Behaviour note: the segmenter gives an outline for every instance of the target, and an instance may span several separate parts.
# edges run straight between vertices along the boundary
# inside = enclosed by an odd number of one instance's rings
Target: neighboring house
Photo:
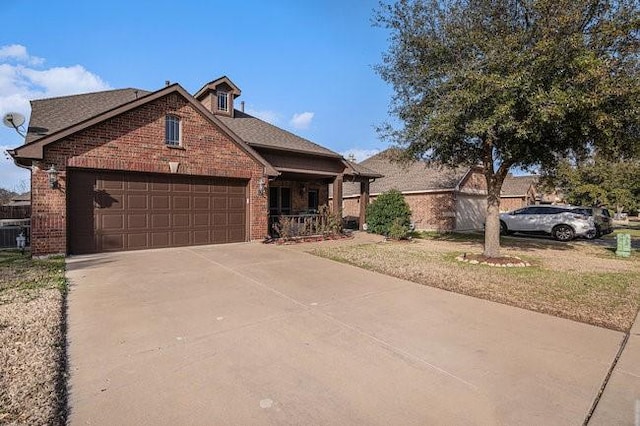
[[[29,218],[31,214],[31,194],[29,193],[13,196],[8,202],[0,206],[0,219],[20,219]]]
[[[412,211],[412,220],[418,230],[451,231],[453,230],[483,230],[486,214],[486,183],[481,167],[452,169],[421,161],[406,163],[399,162],[397,152],[393,149],[388,149],[358,164],[385,176],[371,182],[369,201],[375,200],[376,196],[391,189],[396,189],[402,192]],[[507,211],[536,203],[538,196],[536,189],[538,176],[514,176],[510,174],[504,180],[501,195],[501,211]],[[348,217],[357,217],[361,207],[357,186],[345,181],[343,195],[343,216]]]
[[[335,191],[334,209],[340,209],[343,180],[359,182],[365,190],[370,179],[381,175],[349,163],[336,153],[234,108],[240,89],[226,76],[205,84],[193,97],[177,83],[153,92],[131,88],[32,101],[32,112],[25,144],[9,152],[17,164],[31,170],[32,200],[32,254],[39,255],[58,253],[86,253],[260,240],[269,235],[269,216],[307,212],[328,203],[328,185]]]
[[[515,176],[508,174],[503,183],[501,191],[500,211],[505,212],[515,210],[528,205],[535,204],[538,200],[538,194],[537,190],[538,176],[531,175],[519,176]]]
[[[462,168],[452,169],[420,161],[409,163],[397,162],[397,152],[393,149],[388,149],[360,163],[357,165],[385,176],[375,179],[370,185],[370,201],[374,200],[376,196],[391,189],[396,189],[402,192],[412,211],[412,221],[418,230],[436,230],[441,231],[482,229],[486,213],[486,183],[480,168]],[[358,217],[363,206],[361,202],[358,185],[345,181],[343,193],[343,217]]]

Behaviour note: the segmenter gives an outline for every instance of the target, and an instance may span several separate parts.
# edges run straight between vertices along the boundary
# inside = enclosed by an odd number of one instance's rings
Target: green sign
[[[631,234],[617,234],[617,246],[616,255],[623,257],[629,257],[631,253]]]

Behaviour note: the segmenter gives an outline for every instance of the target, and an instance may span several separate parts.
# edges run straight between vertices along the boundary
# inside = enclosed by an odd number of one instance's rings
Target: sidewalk
[[[588,425],[640,425],[640,314],[636,319],[625,347],[607,385],[599,403]]]

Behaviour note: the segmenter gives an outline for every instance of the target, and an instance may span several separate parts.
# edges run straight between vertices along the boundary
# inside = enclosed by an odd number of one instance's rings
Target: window
[[[291,215],[291,192],[290,188],[284,187],[270,187],[269,202],[270,214],[271,216],[282,215]]]
[[[228,93],[226,92],[218,92],[217,97],[217,109],[220,111],[227,111],[229,110],[228,101]]]
[[[308,207],[309,211],[313,213],[317,213],[318,209],[319,199],[318,189],[313,189],[308,191]]]
[[[165,121],[165,141],[167,145],[172,146],[181,146],[181,122],[179,117],[171,115],[167,115]]]

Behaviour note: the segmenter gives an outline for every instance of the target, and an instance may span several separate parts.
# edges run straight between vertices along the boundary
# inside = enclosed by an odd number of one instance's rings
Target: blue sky
[[[0,115],[13,110],[28,114],[28,100],[32,99],[114,88],[134,87],[150,90],[163,88],[165,80],[179,83],[192,94],[209,81],[225,74],[241,88],[247,111],[344,155],[354,152],[359,160],[388,146],[376,134],[374,126],[389,120],[387,113],[392,90],[373,70],[387,47],[387,31],[370,24],[378,0],[268,1],[165,1],[143,2],[114,0],[109,2],[27,1],[14,0],[3,4],[2,30],[0,34]],[[29,172],[18,168],[3,156],[0,165],[0,187],[15,189],[28,185]],[[21,145],[22,138],[3,126],[0,130],[0,150]]]

